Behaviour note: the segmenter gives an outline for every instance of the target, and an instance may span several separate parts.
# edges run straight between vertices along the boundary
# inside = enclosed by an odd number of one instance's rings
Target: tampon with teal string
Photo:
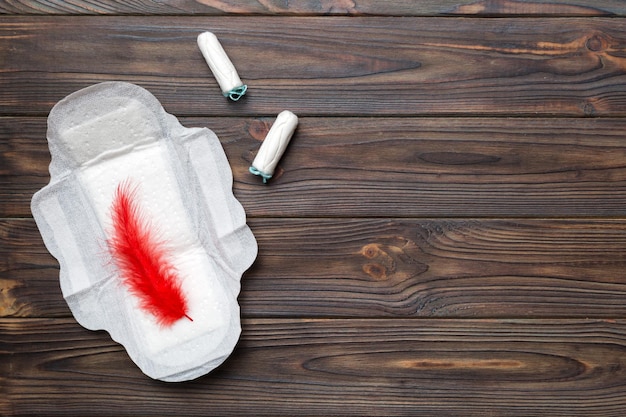
[[[259,150],[250,168],[250,172],[263,178],[265,184],[273,175],[277,165],[289,143],[298,124],[298,117],[293,113],[285,109],[278,115],[276,120],[270,129]]]
[[[197,39],[198,46],[200,50],[216,79],[224,96],[229,98],[234,101],[238,100],[247,92],[247,86],[241,80],[235,68],[216,36],[210,32],[204,32],[199,35]]]

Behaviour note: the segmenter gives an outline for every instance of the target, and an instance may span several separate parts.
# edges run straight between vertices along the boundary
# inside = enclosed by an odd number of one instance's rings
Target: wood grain
[[[147,379],[133,366],[123,349],[102,332],[88,332],[70,319],[39,319],[35,320],[0,320],[0,366],[4,380],[2,385],[8,395],[0,398],[0,413],[17,416],[36,415],[56,416],[141,415],[161,416],[180,415],[184,397],[184,415],[242,415],[253,409],[255,415],[414,415],[423,413],[440,415],[617,416],[624,410],[626,327],[624,321],[572,320],[529,321],[509,320],[339,320],[257,319],[244,321],[242,338],[234,353],[221,368],[208,376],[192,382],[172,385]]]
[[[626,315],[626,284],[622,278],[626,266],[626,226],[622,220],[555,220],[375,219],[255,219],[248,220],[259,245],[259,255],[253,267],[244,275],[239,299],[244,317],[529,317],[622,317]],[[57,262],[46,252],[33,220],[0,220],[0,231],[4,237],[0,252],[5,261],[2,269],[7,276],[0,301],[0,317],[68,317],[68,309],[59,291]]]
[[[626,120],[619,118],[556,119],[548,118],[519,119],[491,118],[301,118],[299,127],[270,184],[266,185],[246,171],[275,117],[257,118],[181,118],[184,125],[212,128],[220,138],[229,159],[235,181],[234,190],[250,217],[363,217],[384,215],[390,217],[431,217],[624,216],[626,205],[626,143],[624,139]],[[45,139],[46,129],[45,118],[0,118],[0,217],[30,217],[30,199],[33,193],[48,183],[48,166],[50,158]]]
[[[224,15],[258,14],[279,15],[285,14],[302,15],[316,14],[325,15],[391,15],[414,16],[442,16],[455,15],[478,16],[526,16],[531,15],[554,16],[587,16],[626,15],[626,8],[620,0],[562,0],[557,2],[502,0],[429,0],[416,2],[412,0],[387,0],[383,2],[375,0],[327,0],[323,1],[311,0],[292,0],[288,1],[276,0],[180,0],[173,2],[165,2],[153,0],[142,0],[130,2],[121,0],[108,0],[96,2],[83,0],[68,2],[57,0],[14,0],[0,3],[0,13],[15,14],[40,14],[44,15],[59,14],[96,15],[125,14]]]
[[[274,116],[286,108],[301,116],[375,116],[475,115],[626,116],[626,26],[621,18],[575,19],[491,19],[374,17],[193,17],[44,17],[6,18],[0,25],[0,59],[4,62],[0,84],[0,115],[45,115],[58,100],[80,88],[104,80],[123,80],[140,84],[154,93],[169,111],[180,116]],[[209,28],[217,34],[250,92],[243,101],[234,104],[223,98],[196,45],[196,35]]]
[[[173,0],[0,0],[0,416],[349,416],[548,416],[621,417],[626,415],[626,140],[626,7],[623,0],[386,0]],[[148,379],[105,331],[89,332],[74,321],[60,291],[58,262],[47,252],[29,211],[30,196],[49,181],[46,118],[54,103],[82,87],[108,80],[130,81],[149,89],[186,126],[210,127],[218,134],[233,171],[235,196],[242,202],[259,246],[259,257],[241,279],[242,338],[229,359],[213,373],[192,382],[169,384]],[[301,116],[298,129],[269,186],[246,171],[276,115],[286,108]],[[204,30],[215,31],[250,91],[237,104],[224,99],[197,47],[195,37]]]

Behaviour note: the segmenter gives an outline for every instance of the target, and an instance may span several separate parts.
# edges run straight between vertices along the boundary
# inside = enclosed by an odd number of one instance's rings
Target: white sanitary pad
[[[48,139],[52,160],[50,166],[51,182],[33,196],[31,209],[47,248],[60,262],[60,282],[63,295],[77,321],[86,328],[107,330],[112,338],[123,345],[134,362],[150,377],[166,381],[182,381],[196,378],[210,371],[223,362],[233,350],[241,332],[238,299],[241,276],[258,255],[256,242],[246,223],[244,209],[232,194],[232,172],[218,138],[209,128],[184,128],[173,115],[166,113],[156,98],[143,88],[128,83],[108,82],[89,87],[72,94],[61,101],[53,108],[48,119]],[[150,225],[158,228],[159,239],[167,244],[169,258],[181,278],[181,289],[187,298],[189,315],[193,320],[182,319],[169,326],[159,326],[153,316],[140,308],[138,298],[124,285],[108,247],[111,225],[111,207],[116,190],[123,181],[131,181],[136,187],[136,197]]]

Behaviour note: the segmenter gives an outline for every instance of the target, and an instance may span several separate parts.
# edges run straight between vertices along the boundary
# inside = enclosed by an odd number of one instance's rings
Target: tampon
[[[238,100],[246,93],[247,85],[243,84],[234,66],[230,60],[216,36],[210,32],[205,32],[198,35],[197,42],[200,50],[216,79],[224,96],[229,98],[234,101]]]
[[[298,124],[298,117],[293,113],[287,110],[283,110],[278,116],[276,120],[270,129],[259,150],[250,168],[250,172],[263,178],[265,184],[273,175],[276,167],[289,143]]]

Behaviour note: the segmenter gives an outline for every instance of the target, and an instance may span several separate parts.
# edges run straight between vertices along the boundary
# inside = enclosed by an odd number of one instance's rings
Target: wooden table
[[[0,284],[0,415],[4,416],[411,415],[625,416],[626,410],[626,6],[625,0],[489,1],[252,0],[102,1],[0,0]],[[84,330],[73,318],[60,292],[57,262],[46,250],[28,208],[32,194],[49,182],[45,118],[56,101],[83,87],[108,80],[130,81],[149,90],[187,126],[209,127],[219,136],[233,169],[235,195],[242,203],[259,246],[258,259],[241,279],[242,337],[230,358],[217,370],[192,382],[169,384],[146,378],[107,333]],[[301,116],[298,130],[269,186],[246,171],[278,112],[286,108]],[[250,91],[237,104],[224,99],[196,45],[196,36],[207,29],[217,34]]]

